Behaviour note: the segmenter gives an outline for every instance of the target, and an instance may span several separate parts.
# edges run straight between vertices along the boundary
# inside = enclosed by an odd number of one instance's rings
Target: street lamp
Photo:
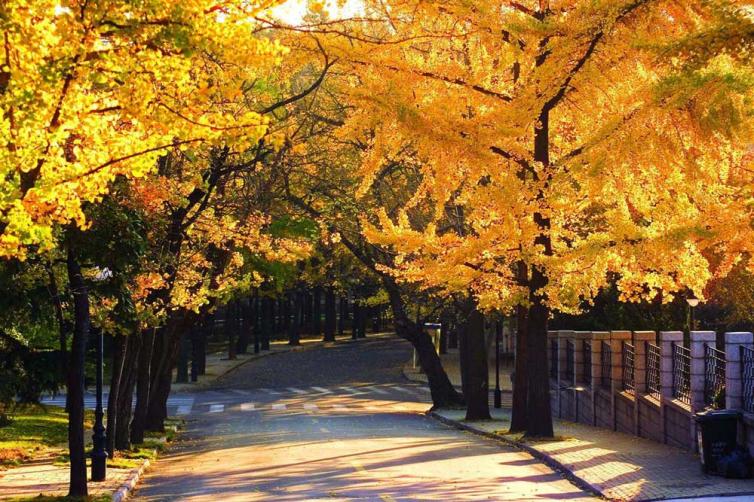
[[[497,320],[495,331],[495,379],[494,402],[494,408],[498,409],[501,408],[502,396],[500,385],[500,363],[499,359],[500,353],[500,343],[502,331],[502,323]]]
[[[689,333],[695,329],[695,325],[694,308],[699,305],[700,300],[693,296],[686,298],[687,304],[689,305],[690,309]]]
[[[106,477],[106,463],[108,456],[106,449],[106,443],[105,428],[103,424],[103,417],[104,417],[102,396],[103,392],[103,333],[101,329],[97,327],[96,334],[96,397],[95,420],[93,431],[93,446],[91,454],[91,481],[104,481]],[[112,273],[108,268],[103,268],[98,270],[93,279],[98,282],[104,281],[112,277]]]

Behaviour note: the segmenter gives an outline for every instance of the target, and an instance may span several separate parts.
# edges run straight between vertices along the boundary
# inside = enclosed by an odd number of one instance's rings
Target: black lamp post
[[[698,305],[700,300],[692,295],[691,297],[687,297],[686,301],[689,306],[690,315],[689,324],[689,333],[695,329],[695,323],[694,308]]]
[[[96,397],[95,420],[93,431],[93,446],[91,454],[91,481],[103,481],[106,477],[106,463],[108,456],[106,449],[106,443],[105,428],[103,424],[103,419],[104,415],[103,408],[103,333],[101,329],[97,327],[96,332]],[[113,276],[112,273],[107,267],[99,270],[95,278],[96,281],[103,281]]]
[[[502,331],[502,323],[498,321],[496,322],[495,345],[495,379],[494,402],[494,408],[498,409],[501,408],[502,396],[500,386],[500,366],[499,355],[500,349],[500,342]]]

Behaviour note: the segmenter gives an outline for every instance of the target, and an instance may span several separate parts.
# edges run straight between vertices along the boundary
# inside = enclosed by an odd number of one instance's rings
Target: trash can
[[[709,410],[696,414],[697,428],[697,437],[701,463],[703,472],[718,474],[717,462],[720,458],[734,450],[737,445],[738,420],[740,419],[740,412],[732,410]]]

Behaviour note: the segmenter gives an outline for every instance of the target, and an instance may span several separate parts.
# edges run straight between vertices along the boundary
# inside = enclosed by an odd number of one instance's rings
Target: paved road
[[[450,429],[420,414],[430,406],[427,389],[402,380],[400,368],[410,355],[410,347],[400,340],[388,338],[278,355],[247,364],[219,381],[212,389],[190,395],[192,405],[181,404],[189,422],[182,440],[149,472],[135,496],[140,501],[182,500],[197,501],[406,500],[544,500],[577,499],[589,497],[529,455],[476,436]]]

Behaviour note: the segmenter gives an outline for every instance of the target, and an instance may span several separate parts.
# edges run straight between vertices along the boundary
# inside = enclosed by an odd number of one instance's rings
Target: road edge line
[[[530,446],[494,433],[478,429],[470,425],[445,417],[434,411],[428,411],[425,415],[452,428],[465,431],[503,443],[528,453],[562,475],[572,484],[578,488],[586,491],[598,497],[610,500],[597,486],[590,483],[577,475],[563,464],[552,457]]]

